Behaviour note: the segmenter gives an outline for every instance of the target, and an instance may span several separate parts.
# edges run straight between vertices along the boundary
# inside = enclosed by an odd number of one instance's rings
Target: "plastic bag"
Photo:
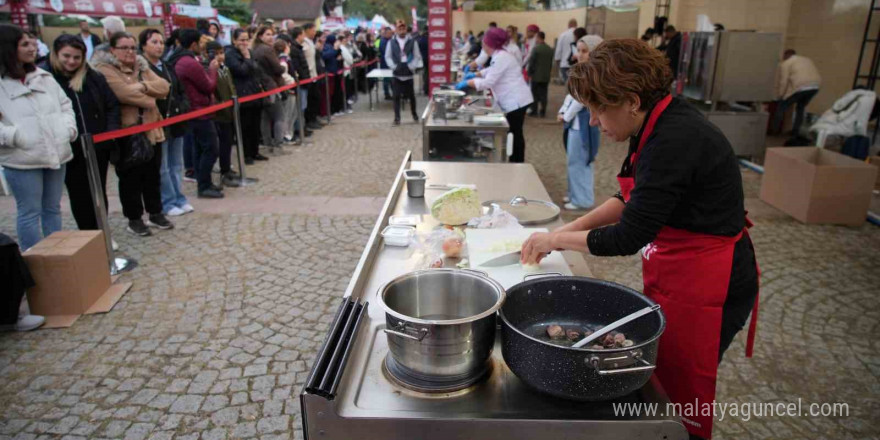
[[[416,266],[422,268],[431,268],[444,267],[444,258],[465,258],[467,253],[467,249],[465,245],[465,236],[462,230],[459,228],[452,229],[440,228],[427,233],[417,233],[413,240],[413,246],[417,253],[415,257],[420,259]]]
[[[472,219],[468,222],[467,226],[471,228],[482,229],[522,229],[523,227],[518,221],[515,216],[504,210],[499,208],[494,208],[491,213]]]

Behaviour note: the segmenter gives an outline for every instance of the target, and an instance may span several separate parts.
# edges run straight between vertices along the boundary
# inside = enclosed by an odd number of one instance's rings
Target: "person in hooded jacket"
[[[263,91],[259,81],[260,69],[251,56],[249,32],[245,29],[238,28],[234,30],[232,36],[233,40],[232,44],[226,48],[226,65],[229,69],[239,98],[243,98]],[[243,147],[246,164],[253,164],[255,160],[269,160],[259,153],[260,127],[262,100],[255,100],[240,104],[240,113]]]
[[[268,26],[262,26],[258,30],[252,44],[253,59],[260,68],[261,73],[261,80],[265,92],[284,85],[283,74],[287,72],[285,67],[281,65],[273,46],[275,34],[273,28]],[[284,115],[282,99],[283,95],[275,94],[267,98],[267,105],[264,105],[261,123],[262,142],[272,150],[281,147],[284,142]]]
[[[69,143],[77,138],[76,120],[70,100],[51,74],[35,66],[37,51],[36,41],[14,25],[0,24],[0,165],[15,198],[17,211],[16,228],[21,247],[26,250],[62,227],[60,207],[66,164],[74,157]]]
[[[344,97],[342,93],[342,86],[343,76],[338,73],[342,66],[342,53],[340,48],[341,44],[335,35],[331,34],[326,37],[322,52],[322,57],[327,73],[334,75],[329,80],[330,105],[329,112],[335,116],[342,115],[344,110]]]
[[[80,135],[87,134],[93,135],[119,129],[121,124],[119,102],[102,74],[91,68],[86,61],[87,48],[78,36],[63,34],[54,41],[49,62],[41,67],[51,73],[71,101]],[[81,140],[78,139],[71,143],[73,158],[66,166],[65,182],[73,215],[79,230],[99,230],[89,179],[87,161]],[[107,209],[106,182],[111,150],[116,148],[116,142],[112,140],[93,146],[98,168],[105,209]]]
[[[164,214],[171,216],[179,216],[194,211],[183,192],[183,186],[182,182],[184,166],[184,141],[188,125],[187,121],[165,127],[165,141],[161,144],[162,160],[160,171],[160,190]],[[183,86],[180,82],[170,62],[162,60],[164,44],[164,37],[160,30],[154,29],[146,29],[139,34],[139,47],[144,57],[149,63],[151,70],[158,76],[166,80],[171,87],[167,99],[157,99],[157,106],[163,118],[167,118],[188,112],[190,108]],[[176,50],[170,56],[176,60],[178,52]]]
[[[147,60],[137,54],[137,41],[134,36],[126,32],[116,32],[109,40],[110,50],[105,52],[99,51],[93,55],[92,61],[93,67],[102,73],[121,104],[121,122],[123,127],[128,127],[155,122],[163,119],[155,100],[164,98],[168,95],[170,88],[169,83],[155,74],[151,69]],[[160,191],[160,181],[161,153],[154,151],[152,159],[145,163],[123,168],[117,165],[116,173],[119,178],[119,191],[124,215],[129,220],[127,230],[138,236],[152,236],[149,226],[161,229],[171,229],[174,225],[163,215]],[[143,133],[154,147],[165,140],[164,129],[158,128]],[[147,223],[142,220],[145,209],[149,215]],[[131,141],[124,138],[117,142],[121,145]]]

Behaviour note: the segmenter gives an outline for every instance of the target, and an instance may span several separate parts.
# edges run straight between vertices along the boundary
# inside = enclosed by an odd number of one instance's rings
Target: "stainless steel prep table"
[[[529,198],[550,199],[533,167],[528,164],[501,164],[410,162],[409,152],[403,162],[343,299],[343,303],[312,369],[301,397],[304,434],[306,439],[349,440],[435,440],[483,438],[502,438],[506,440],[565,439],[653,438],[672,440],[687,438],[686,430],[678,419],[667,414],[667,397],[654,378],[640,390],[613,402],[570,402],[538,393],[526,387],[505,365],[497,341],[491,360],[491,372],[486,379],[467,389],[447,394],[420,394],[393,384],[383,373],[381,363],[389,348],[383,330],[386,326],[384,312],[373,304],[379,288],[389,280],[412,269],[408,249],[385,247],[379,234],[392,214],[423,214],[423,227],[431,227],[433,220],[427,215],[431,192],[423,199],[408,198],[402,175],[407,168],[424,170],[433,183],[475,183],[482,200],[522,195]],[[658,415],[615,415],[613,403],[658,404]],[[590,272],[581,254],[566,252],[565,257],[573,274],[589,276]],[[558,220],[545,226],[552,228],[563,223]]]
[[[434,103],[432,98],[425,109],[421,118],[422,127],[423,153],[422,158],[426,161],[442,161],[443,151],[458,147],[457,145],[448,145],[438,144],[437,141],[432,142],[432,133],[455,132],[473,133],[478,132],[491,132],[493,137],[493,143],[494,150],[488,152],[488,157],[480,160],[496,163],[507,162],[506,140],[509,126],[505,119],[501,125],[479,125],[473,122],[466,122],[460,114],[456,119],[436,120],[433,115]],[[450,160],[459,161],[475,161],[476,159],[456,157]],[[437,152],[436,156],[431,154],[432,149]]]

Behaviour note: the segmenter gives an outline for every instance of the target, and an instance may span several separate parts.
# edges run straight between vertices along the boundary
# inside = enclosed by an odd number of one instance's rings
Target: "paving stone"
[[[156,426],[151,423],[134,423],[125,433],[124,440],[145,440],[150,433],[154,430]]]
[[[229,398],[225,396],[208,396],[205,401],[201,409],[206,412],[213,412],[217,410],[221,409],[229,405]]]
[[[244,376],[247,377],[255,376],[264,375],[268,372],[268,367],[265,365],[250,365],[244,368]]]
[[[257,424],[257,429],[261,434],[285,431],[289,430],[290,417],[285,415],[286,416],[266,417],[261,419]]]
[[[180,397],[171,405],[170,412],[173,413],[197,413],[201,404],[206,399],[202,396],[192,395],[185,395]]]
[[[234,425],[237,421],[239,416],[240,409],[237,407],[228,407],[220,410],[212,414],[211,419],[214,424],[218,426],[230,426]]]

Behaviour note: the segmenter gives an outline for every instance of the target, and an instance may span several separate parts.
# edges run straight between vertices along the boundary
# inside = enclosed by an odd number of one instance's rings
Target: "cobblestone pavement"
[[[381,102],[376,112],[366,112],[364,95],[356,113],[337,118],[331,126],[315,133],[310,145],[286,148],[291,152],[247,169],[261,181],[253,187],[227,190],[227,200],[196,201],[197,213],[175,219],[176,228],[144,239],[125,233],[117,200],[111,200],[112,227],[124,253],[139,260],[141,266],[121,278],[135,284],[110,313],[83,317],[70,328],[0,336],[0,440],[65,438],[150,439],[188,439],[301,438],[298,393],[379,210],[373,201],[385,196],[405,150],[412,149],[417,160],[421,155],[420,129],[414,123],[391,128],[391,103]],[[880,412],[880,357],[878,295],[880,291],[880,228],[866,225],[857,228],[802,225],[756,199],[761,176],[744,170],[747,206],[756,225],[752,232],[763,271],[760,324],[754,359],[743,357],[744,335],[739,335],[719,369],[718,401],[728,403],[767,402],[847,402],[850,417],[754,417],[747,421],[729,416],[715,424],[718,439],[763,438],[878,438],[875,418]],[[527,160],[533,164],[557,204],[565,193],[565,169],[559,124],[529,118],[527,124]],[[594,276],[641,288],[640,262],[634,257],[601,259],[586,257]],[[625,144],[605,144],[596,164],[596,195],[607,197],[616,190],[614,176],[625,153]],[[14,234],[14,207],[10,197],[0,197],[0,231]],[[559,106],[562,88],[552,87],[551,110]],[[315,202],[314,209],[299,211],[288,205]],[[326,196],[332,209],[314,201]],[[65,213],[65,228],[73,228],[72,218]],[[187,184],[187,191],[194,196],[194,184]]]

